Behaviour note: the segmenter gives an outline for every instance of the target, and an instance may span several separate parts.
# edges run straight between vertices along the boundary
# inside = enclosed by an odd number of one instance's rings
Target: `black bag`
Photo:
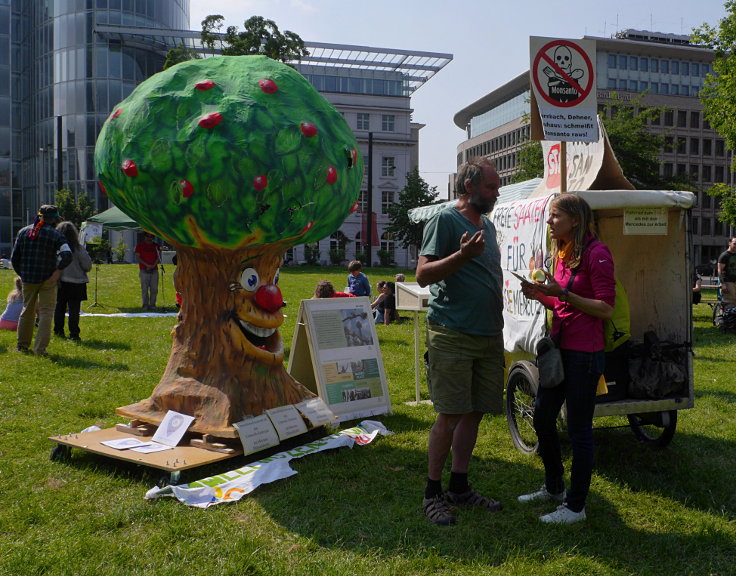
[[[687,345],[664,341],[660,341],[654,332],[649,331],[644,334],[644,342],[633,344],[631,348],[629,364],[629,397],[640,399],[658,399],[688,394],[688,349]]]
[[[732,333],[736,332],[736,306],[732,306],[724,311],[722,316],[721,321],[718,327],[721,332]]]
[[[536,347],[537,361],[537,366],[539,373],[540,386],[544,388],[552,388],[558,386],[564,379],[564,369],[560,351],[551,337],[545,336],[538,342]]]

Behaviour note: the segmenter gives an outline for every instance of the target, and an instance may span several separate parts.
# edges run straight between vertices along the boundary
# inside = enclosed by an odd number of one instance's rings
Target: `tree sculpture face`
[[[309,393],[283,374],[283,345],[278,330],[283,321],[283,298],[277,285],[278,267],[287,247],[316,241],[332,233],[354,209],[363,176],[362,160],[353,134],[339,113],[296,70],[263,56],[231,56],[183,62],[146,80],[114,110],[102,129],[96,147],[95,162],[102,189],[114,203],[146,229],[158,235],[176,248],[179,258],[175,281],[182,298],[182,320],[177,327],[167,372],[149,400],[117,411],[157,423],[168,408],[198,416],[194,429],[222,435],[233,421],[303,398]],[[228,405],[223,422],[204,426],[212,419],[203,406],[208,403]],[[253,383],[254,373],[262,381]]]

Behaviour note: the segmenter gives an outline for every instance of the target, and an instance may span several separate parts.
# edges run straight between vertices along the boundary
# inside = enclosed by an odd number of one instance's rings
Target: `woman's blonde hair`
[[[564,212],[573,218],[577,218],[578,224],[574,230],[572,240],[573,246],[566,264],[569,268],[574,269],[579,267],[587,236],[591,235],[595,236],[595,226],[593,212],[589,205],[584,199],[577,195],[572,193],[563,193],[558,195],[551,201],[550,208],[555,208]],[[552,259],[556,260],[560,250],[563,246],[559,240],[552,243],[551,252]]]
[[[20,276],[16,276],[14,280],[15,288],[8,293],[7,300],[8,303],[12,302],[21,301],[23,300],[22,283]]]

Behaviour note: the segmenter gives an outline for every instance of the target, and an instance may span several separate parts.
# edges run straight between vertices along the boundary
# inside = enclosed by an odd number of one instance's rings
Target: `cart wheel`
[[[722,302],[718,302],[713,305],[712,324],[717,327],[721,325],[723,317],[723,306]]]
[[[66,445],[58,444],[51,450],[50,459],[53,461],[66,461],[70,460],[71,456],[71,447]]]
[[[671,411],[657,412],[641,414],[628,414],[629,425],[638,441],[655,447],[662,448],[666,447],[671,441],[675,433],[677,421],[677,410],[671,410]]]
[[[537,367],[529,361],[521,361],[514,364],[510,370],[507,383],[506,396],[507,422],[513,443],[518,450],[527,454],[532,454],[536,452],[538,447],[538,441],[533,425],[533,417],[539,377]]]

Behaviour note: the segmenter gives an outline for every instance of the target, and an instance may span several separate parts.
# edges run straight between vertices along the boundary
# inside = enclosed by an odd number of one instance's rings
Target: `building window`
[[[382,157],[382,171],[381,175],[384,177],[394,177],[396,168],[395,165],[395,157]]]
[[[673,152],[673,137],[671,136],[665,136],[664,138],[663,149],[665,153],[669,153]]]
[[[635,80],[629,80],[629,90],[634,92],[637,91],[637,81]]]
[[[394,202],[394,191],[382,191],[381,196],[381,214],[386,215],[389,213],[389,208]]]
[[[644,57],[641,57],[639,61],[639,67],[640,71],[644,71],[644,72],[648,71],[649,66],[648,65],[648,58]]]
[[[690,127],[696,129],[700,127],[700,113],[697,111],[691,111],[690,116]]]
[[[702,168],[702,180],[705,182],[712,182],[712,167],[709,165],[703,165]]]
[[[658,59],[654,58],[652,58],[650,62],[651,63],[650,70],[655,73],[659,72],[659,70]]]
[[[677,140],[677,153],[680,154],[685,154],[686,152],[686,145],[687,139],[684,137],[678,137]]]
[[[687,62],[682,62],[681,67],[681,74],[684,76],[689,76],[689,63]]]
[[[669,94],[669,84],[665,83],[660,83],[659,93],[665,95]]]
[[[725,144],[724,140],[718,139],[717,138],[715,148],[715,152],[716,156],[721,157],[725,156]]]
[[[627,84],[628,86],[627,80],[623,79],[619,79],[618,84],[618,86],[619,90],[626,91],[627,89]]]
[[[664,74],[669,74],[669,61],[667,60],[661,60],[660,65],[660,72]]]
[[[703,142],[703,155],[706,156],[712,156],[712,140],[708,139],[704,139]]]
[[[361,190],[358,201],[359,205],[359,210],[362,214],[363,213],[367,212],[367,190]]]
[[[671,95],[679,95],[679,86],[675,84],[672,84],[670,87],[670,91]]]
[[[640,92],[644,92],[648,90],[649,87],[648,82],[644,81],[641,81],[640,84]]]
[[[691,138],[690,141],[690,154],[693,155],[698,155],[700,152],[700,142],[698,138]]]
[[[346,248],[348,240],[344,233],[342,231],[338,230],[330,236],[329,243],[329,250],[343,250]]]
[[[710,70],[710,65],[708,64],[701,64],[701,73],[702,77],[706,77],[708,74]]]
[[[686,111],[679,110],[677,116],[677,126],[681,128],[685,128],[687,123],[687,115]]]
[[[673,126],[674,124],[674,111],[672,110],[665,110],[664,121],[664,125],[667,126]]]
[[[663,172],[663,176],[668,178],[673,176],[673,164],[671,163],[665,163],[664,166]]]
[[[638,57],[634,56],[630,56],[629,59],[629,68],[632,70],[638,70]]]
[[[693,180],[698,180],[699,174],[699,165],[693,164],[691,165],[690,166],[690,175]]]
[[[705,218],[702,220],[701,235],[706,236],[710,235],[711,233],[711,220]]]
[[[698,63],[691,63],[690,67],[691,75],[694,76],[698,76],[698,73],[699,67]]]
[[[382,130],[385,132],[395,132],[395,115],[382,115]]]
[[[652,82],[651,84],[651,88],[650,93],[655,94],[657,94],[659,90],[659,86],[657,82]]]
[[[392,263],[396,261],[395,254],[395,242],[393,234],[388,232],[384,232],[381,236],[380,245],[380,249],[387,251],[389,255],[389,262]]]
[[[615,69],[617,66],[617,58],[615,54],[608,54],[608,65],[609,69]]]
[[[685,164],[677,164],[677,175],[678,177],[682,177],[686,176],[687,172]]]
[[[671,73],[674,74],[679,74],[679,61],[672,61],[671,64]]]
[[[370,124],[369,120],[370,116],[368,113],[357,113],[357,130],[370,130]]]
[[[627,68],[627,57],[624,55],[620,55],[618,59],[618,65],[619,69],[626,70]]]

